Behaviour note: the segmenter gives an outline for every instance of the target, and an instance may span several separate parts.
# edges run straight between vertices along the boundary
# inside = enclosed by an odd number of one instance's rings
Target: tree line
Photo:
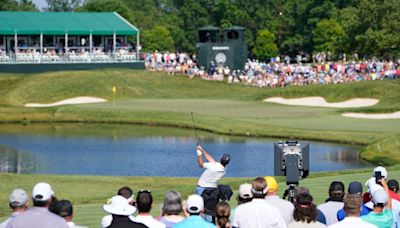
[[[357,53],[361,57],[400,57],[400,0],[394,0],[47,0],[49,6],[43,10],[54,11],[66,11],[95,12],[116,11],[141,30],[142,45],[144,50],[161,50],[194,52],[197,33],[198,28],[207,25],[212,25],[223,28],[235,25],[246,27],[245,39],[249,47],[250,55],[260,59],[266,59],[279,54],[293,56],[299,53],[329,52],[334,56]],[[25,11],[38,10],[30,0],[0,0],[0,10],[18,10]]]

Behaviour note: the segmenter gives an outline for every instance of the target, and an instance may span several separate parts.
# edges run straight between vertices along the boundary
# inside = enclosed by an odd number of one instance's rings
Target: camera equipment
[[[284,194],[283,199],[287,196],[289,201],[293,202],[294,198],[294,192],[295,188],[299,183],[299,177],[306,178],[309,173],[309,143],[302,147],[300,145],[297,141],[286,141],[286,143],[280,142],[274,144],[274,176],[286,176],[286,183],[288,187]]]
[[[383,178],[382,175],[381,171],[376,171],[374,175],[375,177],[376,184],[377,184],[381,185],[380,180]]]

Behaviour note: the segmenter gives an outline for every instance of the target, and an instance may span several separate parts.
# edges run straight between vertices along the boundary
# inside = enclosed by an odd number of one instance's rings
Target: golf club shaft
[[[195,133],[196,140],[197,142],[197,147],[199,145],[199,141],[197,136],[197,132],[194,120],[193,113],[192,111],[191,113],[192,121]]]

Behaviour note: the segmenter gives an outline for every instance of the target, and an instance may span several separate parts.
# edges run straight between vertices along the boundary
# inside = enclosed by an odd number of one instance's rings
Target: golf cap
[[[131,215],[136,211],[136,207],[133,206],[129,204],[129,201],[125,198],[122,196],[118,195],[111,198],[111,203],[109,204],[103,205],[103,210],[111,214],[118,215],[127,216]]]
[[[248,183],[244,183],[246,184],[241,184],[239,187],[239,197],[243,199],[249,199],[253,197],[252,190],[251,192],[252,186],[252,185]]]
[[[363,191],[362,184],[360,182],[354,181],[349,184],[348,191],[349,194],[357,194],[361,196],[361,195]]]
[[[338,193],[344,193],[345,189],[344,191],[344,184],[342,182],[338,181],[333,181],[330,186],[329,188],[329,192]]]
[[[190,213],[199,213],[203,210],[204,204],[203,198],[201,196],[197,195],[191,195],[188,197],[187,204],[187,211]]]
[[[54,192],[49,184],[44,182],[40,182],[34,186],[32,193],[32,197],[34,200],[41,201],[46,201],[50,199],[54,194]]]
[[[226,165],[229,164],[230,160],[231,160],[231,156],[228,154],[223,154],[220,160],[220,162],[222,165]]]
[[[267,183],[268,188],[268,192],[276,192],[278,189],[278,184],[275,178],[271,176],[266,176],[264,177]]]
[[[10,203],[12,205],[18,207],[25,205],[28,202],[29,198],[27,194],[23,189],[17,188],[12,191],[9,197]]]
[[[380,166],[376,167],[373,171],[373,177],[375,177],[375,172],[381,172],[381,176],[382,176],[386,179],[388,175],[387,171],[384,167]]]
[[[384,205],[386,204],[388,200],[388,196],[386,192],[382,189],[378,189],[380,190],[375,191],[373,195],[372,196],[372,201],[375,205],[378,204],[384,204]]]
[[[397,192],[399,189],[399,183],[396,181],[398,180],[392,179],[388,181],[387,184],[390,190],[394,191],[392,192]]]

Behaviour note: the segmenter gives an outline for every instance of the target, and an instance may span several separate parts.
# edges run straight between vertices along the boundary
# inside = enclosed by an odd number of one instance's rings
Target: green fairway
[[[98,227],[101,219],[105,214],[102,209],[102,205],[117,192],[118,188],[125,186],[129,186],[136,192],[142,189],[147,189],[151,190],[154,197],[154,205],[152,213],[155,216],[159,214],[161,204],[165,191],[171,190],[175,190],[180,192],[184,198],[193,193],[197,180],[196,178],[174,178],[152,177],[120,177],[98,176],[75,176],[53,175],[36,175],[6,174],[2,173],[0,176],[0,209],[0,221],[6,218],[10,212],[7,206],[8,195],[14,188],[19,187],[23,188],[30,194],[32,188],[36,182],[43,181],[50,183],[52,185],[58,199],[68,199],[72,201],[76,209],[76,215],[75,219],[77,224],[84,225],[91,227]],[[311,174],[311,177],[300,181],[300,185],[308,187],[315,199],[316,204],[323,203],[328,196],[328,192],[329,184],[335,180],[339,180],[345,183],[346,188],[351,181],[358,181],[363,183],[371,176],[372,170],[359,170],[355,171],[337,172]],[[237,190],[240,184],[250,182],[254,177],[249,178],[224,178],[222,183],[230,185],[234,191],[234,196],[230,202],[231,206],[235,206],[237,201],[233,198],[237,195]],[[400,174],[399,166],[391,168],[388,172],[389,178],[399,178]],[[285,188],[284,178],[279,178],[280,193],[281,197]],[[261,172],[259,176],[265,176]]]
[[[390,112],[400,110],[400,81],[367,81],[338,85],[315,85],[299,87],[273,88],[259,88],[216,82],[204,81],[200,79],[189,79],[183,76],[169,76],[163,73],[118,69],[108,69],[104,70],[56,72],[37,74],[0,74],[0,91],[4,94],[0,98],[0,122],[19,122],[28,123],[33,121],[48,122],[84,122],[107,123],[134,123],[171,126],[188,128],[192,127],[190,112],[194,112],[197,127],[203,130],[221,134],[306,139],[366,145],[372,145],[400,133],[400,120],[368,120],[342,117],[341,112]],[[314,107],[288,106],[262,102],[265,98],[274,96],[292,97],[321,96],[332,102],[361,97],[380,99],[379,103],[373,107],[343,109]],[[23,108],[24,103],[50,103],[78,96],[91,96],[108,99],[107,103],[62,106],[47,108]],[[400,149],[396,146],[390,154],[391,159],[380,159],[388,155],[383,153],[377,154],[372,151],[376,148],[371,146],[368,153],[362,153],[363,158],[377,163],[392,164],[400,159]],[[117,86],[117,92],[113,100],[112,86]]]

